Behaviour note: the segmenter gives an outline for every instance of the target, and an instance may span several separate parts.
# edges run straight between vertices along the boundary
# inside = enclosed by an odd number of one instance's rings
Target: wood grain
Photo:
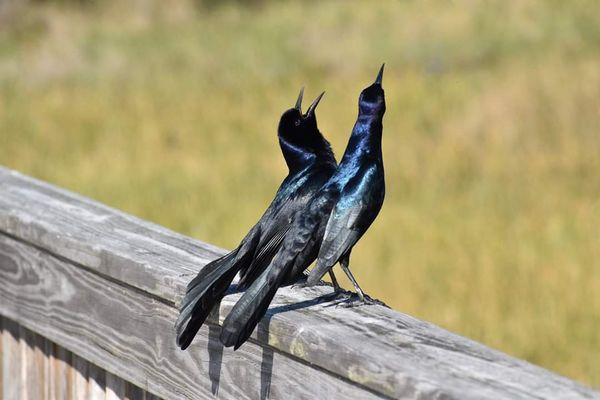
[[[152,393],[168,399],[194,398],[214,398],[214,393],[225,398],[247,399],[260,398],[261,392],[275,399],[286,398],[292,389],[295,398],[304,399],[342,397],[372,399],[381,397],[271,349],[251,343],[236,352],[223,348],[208,328],[203,329],[198,341],[186,352],[177,349],[171,333],[177,314],[177,309],[142,292],[125,287],[84,269],[0,234],[0,265],[13,267],[0,269],[0,312],[30,329],[43,332],[47,338],[77,354],[74,398],[97,398],[103,393],[105,385],[104,370],[116,375]],[[80,362],[80,357],[92,362]]]
[[[125,379],[164,397],[172,398],[175,386],[186,397],[213,397],[214,381],[208,386],[206,381],[220,376],[219,396],[248,397],[267,396],[279,399],[284,393],[277,376],[297,376],[285,387],[300,391],[313,384],[327,390],[321,383],[330,380],[343,383],[353,392],[397,398],[593,398],[600,398],[597,391],[424,322],[381,306],[367,306],[348,309],[335,308],[321,296],[330,293],[330,288],[281,289],[250,342],[234,353],[214,347],[218,326],[240,294],[225,296],[220,308],[188,352],[182,353],[173,348],[173,322],[176,315],[175,306],[184,292],[185,285],[206,262],[223,253],[219,249],[133,217],[90,200],[0,167],[0,231],[9,235],[0,244],[1,294],[0,312],[17,319],[17,309],[30,314],[18,321]],[[270,375],[270,391],[259,384]],[[110,363],[119,363],[123,370],[118,370]],[[123,310],[125,317],[113,310]],[[168,369],[177,365],[176,373]]]
[[[74,356],[67,350],[60,346],[5,317],[0,317],[0,382],[4,383],[7,378],[10,385],[0,385],[0,400],[39,400],[46,399],[57,400],[100,399],[106,400],[129,399],[141,400],[151,398],[159,399],[117,376],[109,373],[81,358]],[[73,375],[78,375],[74,382]],[[7,374],[12,370],[13,376]]]

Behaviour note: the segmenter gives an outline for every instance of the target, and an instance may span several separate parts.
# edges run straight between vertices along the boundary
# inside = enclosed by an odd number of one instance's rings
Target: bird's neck
[[[334,153],[330,144],[322,135],[318,139],[318,143],[315,148],[316,161],[320,163],[337,165]]]
[[[279,138],[280,144],[286,163],[291,174],[296,173],[312,165],[319,164],[336,164],[335,157],[330,144],[324,137],[320,136],[320,137],[315,138],[315,142],[310,146],[310,150],[304,147],[300,147],[292,143],[281,137]]]
[[[378,115],[364,114],[360,114],[356,122],[340,165],[348,164],[361,159],[368,159],[381,160],[382,117]]]
[[[311,153],[300,147],[280,137],[279,139],[280,145],[284,158],[289,170],[290,174],[296,173],[302,170],[314,162],[316,158],[315,154]]]

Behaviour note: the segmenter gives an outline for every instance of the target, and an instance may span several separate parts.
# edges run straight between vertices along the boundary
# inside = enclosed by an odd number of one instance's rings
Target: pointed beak
[[[303,98],[304,88],[303,86],[301,89],[298,97],[294,108],[298,110],[300,113],[302,112],[301,107]]]
[[[313,114],[317,106],[321,100],[325,93],[326,92],[322,92],[313,102],[308,109],[306,114],[304,115],[309,116]]]
[[[382,83],[383,74],[384,70],[385,63],[383,63],[379,71],[375,81],[374,83],[377,84],[381,85]]]

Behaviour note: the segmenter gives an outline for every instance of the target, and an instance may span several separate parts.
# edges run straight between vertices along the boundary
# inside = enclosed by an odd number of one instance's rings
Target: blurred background
[[[287,171],[275,137],[279,115],[294,104],[299,88],[305,84],[309,101],[324,89],[327,93],[317,112],[320,127],[341,157],[356,116],[358,92],[372,81],[382,61],[386,61],[385,87],[388,107],[384,122],[384,156],[387,184],[386,204],[373,226],[353,252],[353,270],[366,291],[395,308],[596,387],[600,385],[600,12],[596,1],[406,1],[354,2],[136,0],[132,1],[48,1],[0,0],[0,163],[224,248],[233,248],[262,213]]]

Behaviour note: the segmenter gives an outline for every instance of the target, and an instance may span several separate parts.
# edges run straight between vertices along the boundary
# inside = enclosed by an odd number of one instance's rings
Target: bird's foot
[[[293,289],[302,289],[308,287],[306,281],[307,280],[301,280],[291,285],[292,290]]]
[[[295,290],[298,289],[302,289],[307,287],[306,283],[304,282],[300,282],[302,283],[296,283],[291,285],[290,287]]]
[[[334,291],[328,294],[323,295],[323,297],[332,300],[330,301],[334,301],[337,303],[339,302],[348,300],[352,294],[353,293],[344,290],[340,288],[334,288]]]
[[[331,299],[331,303],[324,306],[327,307],[333,307],[337,308],[340,307],[344,308],[351,307],[347,304],[353,303],[357,300],[357,296],[353,293],[348,291],[341,290],[339,291],[335,291],[325,296]]]
[[[352,308],[361,306],[372,305],[385,305],[381,302],[373,299],[368,296],[361,297],[356,293],[349,292],[345,291],[342,291],[338,293],[333,292],[336,300],[326,307],[345,308]]]
[[[368,295],[364,295],[364,297],[360,300],[363,306],[364,305],[377,305],[382,303],[377,300],[373,299],[369,296]]]

